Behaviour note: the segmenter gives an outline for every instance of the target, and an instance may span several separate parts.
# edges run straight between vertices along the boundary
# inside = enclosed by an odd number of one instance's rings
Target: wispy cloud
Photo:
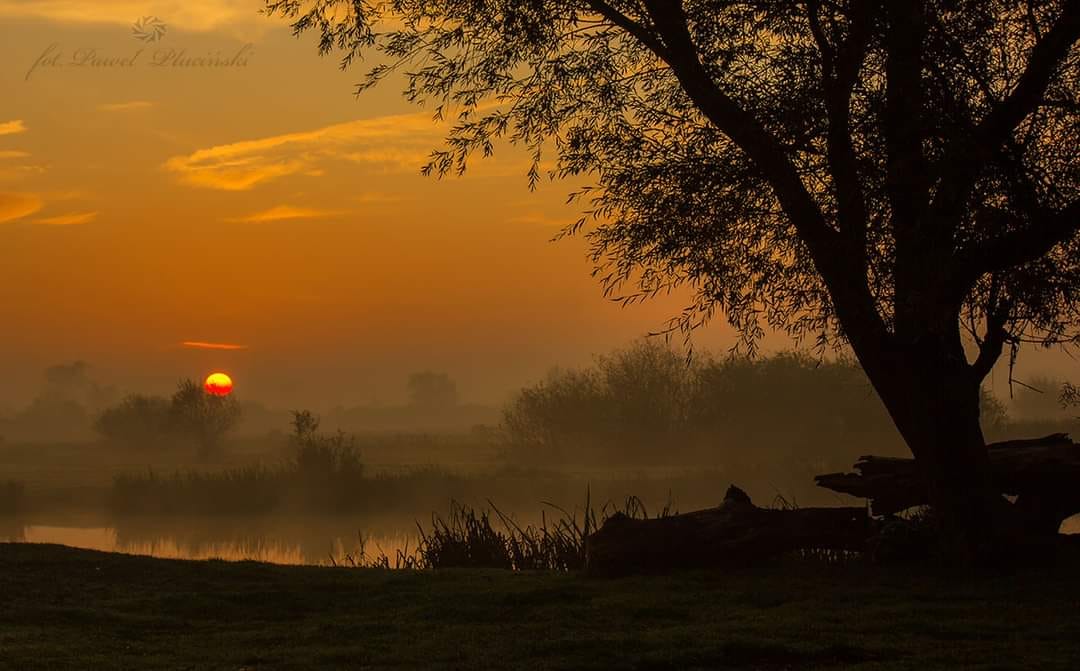
[[[6,165],[0,166],[0,181],[18,181],[28,177],[42,174],[46,172],[45,166],[29,164],[28,165],[20,164],[18,165]]]
[[[261,183],[300,173],[311,172],[310,166],[302,159],[272,161],[260,156],[244,158],[234,158],[227,160],[218,160],[186,157],[170,159],[166,165],[166,169],[180,174],[183,181],[192,186],[231,191],[241,191],[248,190]]]
[[[30,193],[0,192],[0,223],[14,221],[36,213],[43,207],[43,201],[39,195]]]
[[[26,132],[27,128],[23,120],[14,120],[6,122],[0,122],[0,136],[4,135],[15,134]]]
[[[102,111],[113,112],[118,112],[140,110],[147,109],[156,106],[154,102],[142,100],[131,101],[116,103],[108,103],[99,105],[98,109]]]
[[[295,207],[287,205],[279,205],[272,208],[241,217],[228,219],[228,221],[252,223],[259,223],[285,220],[318,218],[335,216],[343,213],[339,211],[323,210],[311,208]]]
[[[28,152],[12,150],[7,151],[0,151],[0,160],[5,159],[11,159],[26,158],[30,156]]]
[[[317,176],[325,172],[324,164],[332,159],[377,165],[390,170],[416,171],[440,136],[441,130],[426,113],[379,117],[336,124],[308,131],[295,132],[200,149],[188,155],[172,157],[165,163],[165,167],[190,185],[225,190],[248,190],[262,183],[297,174]]]
[[[33,224],[55,226],[69,226],[86,224],[96,219],[99,213],[95,211],[93,212],[75,213],[71,213],[45,218],[41,218],[33,220]]]
[[[194,349],[217,350],[225,350],[230,351],[245,350],[249,348],[247,345],[224,343],[217,343],[197,341],[185,341],[181,343],[182,347]]]

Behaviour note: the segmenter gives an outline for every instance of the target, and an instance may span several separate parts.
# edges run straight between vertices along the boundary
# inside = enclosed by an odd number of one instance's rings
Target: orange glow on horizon
[[[216,396],[228,396],[232,391],[234,386],[231,377],[224,373],[216,372],[209,375],[204,382],[204,389],[208,394]]]

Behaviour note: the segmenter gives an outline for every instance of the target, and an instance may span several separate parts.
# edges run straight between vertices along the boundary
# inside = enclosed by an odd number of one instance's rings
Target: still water
[[[384,552],[393,566],[399,552],[408,554],[415,549],[418,535],[415,524],[403,522],[395,526],[377,525],[374,530],[360,530],[346,522],[335,523],[324,520],[291,519],[272,523],[262,522],[254,526],[251,521],[238,522],[187,520],[117,526],[75,526],[41,523],[0,525],[0,542],[52,543],[87,549],[175,559],[219,559],[231,561],[249,560],[289,565],[327,565],[365,558],[370,561]]]
[[[418,535],[415,524],[410,520],[384,520],[363,532],[346,523],[302,518],[253,524],[250,520],[229,522],[221,520],[187,520],[119,526],[68,526],[44,524],[0,524],[0,542],[52,543],[87,549],[178,559],[219,559],[233,561],[250,560],[289,565],[325,565],[345,563],[362,556],[370,560],[385,552],[393,566],[399,552],[409,554],[416,546]],[[1067,519],[1061,528],[1063,533],[1080,534],[1080,515]]]

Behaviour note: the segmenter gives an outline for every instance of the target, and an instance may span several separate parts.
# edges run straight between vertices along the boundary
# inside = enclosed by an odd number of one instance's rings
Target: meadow
[[[173,561],[31,544],[0,544],[0,651],[0,669],[306,669],[310,668],[541,669],[850,669],[892,671],[946,668],[1072,670],[1080,663],[1080,621],[1075,616],[1080,590],[1071,566],[1027,571],[956,573],[791,561],[732,572],[701,572],[662,577],[598,580],[571,573],[470,570],[414,571],[318,567],[289,567],[255,563]]]

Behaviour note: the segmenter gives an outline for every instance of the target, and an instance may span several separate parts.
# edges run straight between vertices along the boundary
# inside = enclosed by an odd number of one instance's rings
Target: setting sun
[[[204,388],[207,393],[216,396],[227,396],[233,391],[233,382],[230,376],[224,373],[216,372],[209,375],[204,382]]]

